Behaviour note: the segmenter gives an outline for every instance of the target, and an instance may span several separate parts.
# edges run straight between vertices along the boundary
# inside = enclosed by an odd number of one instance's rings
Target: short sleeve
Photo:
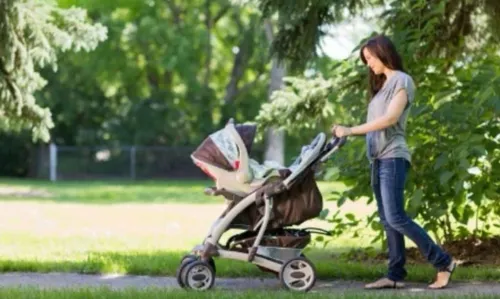
[[[397,78],[395,78],[393,95],[395,95],[402,89],[406,90],[408,102],[411,103],[413,102],[415,95],[415,89],[413,79],[408,75],[404,73],[400,73]]]

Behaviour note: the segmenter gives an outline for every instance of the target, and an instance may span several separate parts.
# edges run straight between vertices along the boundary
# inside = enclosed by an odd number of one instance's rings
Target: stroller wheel
[[[281,284],[286,288],[293,291],[297,291],[306,292],[313,288],[316,281],[316,271],[314,266],[309,260],[304,257],[298,257],[289,260],[283,264],[279,275]]]
[[[188,255],[184,255],[181,260],[180,264],[181,264],[185,262],[189,262],[194,261],[198,259],[198,256],[197,256],[193,254],[186,254]]]
[[[280,273],[279,271],[277,272],[274,271],[261,266],[257,266],[258,268],[264,272],[270,273],[274,275],[275,276],[279,279],[280,277]],[[302,252],[300,255],[300,257],[305,258],[305,256]]]
[[[177,269],[176,274],[177,283],[178,283],[180,287],[184,288],[185,286],[185,284],[183,280],[184,275],[183,272],[185,272],[186,266],[191,263],[197,260],[197,257],[194,255],[187,255],[183,257],[179,266]]]
[[[200,258],[196,255],[192,254],[189,254],[182,257],[180,264],[176,272],[176,276],[178,284],[183,288],[185,287],[185,283],[183,279],[185,273],[183,275],[183,271],[185,272],[186,266],[191,263],[198,260]],[[213,258],[209,258],[208,264],[212,267],[214,274],[216,274],[216,269],[215,262]]]
[[[193,290],[202,291],[210,289],[213,285],[215,281],[215,274],[212,266],[208,263],[198,260],[193,262],[185,264],[184,269],[180,271],[181,273],[181,279],[185,287]]]

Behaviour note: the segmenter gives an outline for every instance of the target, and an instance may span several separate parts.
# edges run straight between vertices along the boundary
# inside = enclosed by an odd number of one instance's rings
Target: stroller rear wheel
[[[314,266],[309,260],[304,257],[299,257],[288,260],[282,267],[279,276],[281,284],[286,288],[293,291],[297,291],[306,292],[313,288],[316,281],[316,271]]]
[[[274,275],[279,279],[280,277],[280,273],[279,271],[277,272],[274,271],[261,266],[257,266],[258,268],[264,272],[270,273]],[[304,254],[302,253],[301,252],[300,257],[305,258],[306,258]]]

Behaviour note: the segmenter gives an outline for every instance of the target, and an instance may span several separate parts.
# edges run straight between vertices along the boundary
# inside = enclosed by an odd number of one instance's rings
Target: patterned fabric
[[[210,135],[210,137],[227,160],[234,168],[236,161],[240,160],[239,159],[239,152],[236,143],[230,135],[223,129]],[[273,161],[266,161],[262,164],[253,159],[249,159],[249,166],[253,179],[262,179],[267,177],[276,170],[283,169],[286,168]],[[277,177],[279,175],[276,173]]]

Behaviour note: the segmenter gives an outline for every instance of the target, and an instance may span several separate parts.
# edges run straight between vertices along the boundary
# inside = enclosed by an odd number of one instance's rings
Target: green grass
[[[180,181],[171,180],[165,181],[142,181],[138,182],[130,181],[114,181],[104,182],[100,181],[78,182],[56,182],[52,183],[47,181],[2,179],[0,182],[0,188],[10,188],[21,193],[33,191],[37,192],[31,198],[38,201],[53,202],[62,202],[110,204],[136,202],[145,203],[160,203],[164,202],[177,203],[194,203],[198,204],[209,203],[218,203],[222,202],[222,198],[216,197],[206,196],[203,192],[206,187],[214,185],[211,181],[206,180]],[[1,196],[1,200],[22,200],[27,198],[15,196]]]
[[[79,182],[71,181],[51,182],[43,180],[22,180],[3,178],[0,181],[0,189],[8,188],[19,195],[29,195],[25,196],[6,195],[0,192],[0,200],[4,201],[11,200],[24,200],[29,199],[38,201],[66,203],[68,202],[79,203],[108,204],[139,202],[137,203],[190,203],[194,204],[217,203],[223,202],[223,197],[218,197],[208,196],[204,194],[204,188],[214,186],[213,180],[186,180],[144,181],[87,181]],[[319,185],[325,195],[329,190],[340,190],[343,188],[341,184],[320,182]]]
[[[212,290],[205,292],[197,292],[181,290],[168,290],[155,288],[140,290],[131,289],[119,290],[112,290],[108,288],[91,288],[73,289],[47,290],[32,288],[7,288],[5,289],[0,289],[0,298],[5,299],[84,299],[102,298],[111,299],[163,299],[167,298],[184,299],[198,298],[203,299],[262,299],[271,297],[269,291],[234,291]],[[351,291],[330,293],[322,292],[312,292],[304,294],[299,294],[286,291],[274,291],[271,298],[282,299],[300,298],[309,299],[346,298],[401,298],[401,294],[386,292],[369,292]],[[422,298],[456,298],[456,295],[411,293],[404,296],[408,296]],[[491,295],[466,295],[459,298],[496,298]]]

